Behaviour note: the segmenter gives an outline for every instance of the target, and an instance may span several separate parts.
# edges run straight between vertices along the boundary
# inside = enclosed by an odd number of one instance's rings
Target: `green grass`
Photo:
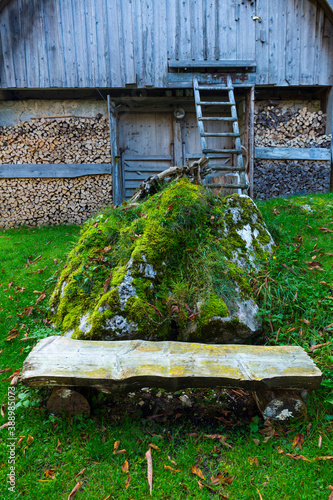
[[[328,487],[333,484],[331,460],[313,460],[320,456],[333,456],[333,364],[332,343],[312,351],[310,355],[325,374],[324,386],[309,396],[307,417],[303,421],[274,426],[275,433],[269,440],[264,439],[274,432],[251,410],[243,410],[246,398],[231,393],[231,399],[221,391],[189,391],[192,407],[185,407],[180,400],[181,393],[168,394],[163,391],[143,391],[127,396],[94,395],[91,417],[58,417],[48,414],[45,408],[49,390],[30,390],[17,384],[16,437],[25,436],[16,447],[16,493],[8,492],[8,428],[1,429],[0,460],[0,498],[33,500],[37,499],[66,500],[79,480],[82,484],[74,499],[81,500],[127,499],[149,499],[146,453],[151,443],[159,449],[151,448],[153,464],[153,499],[197,499],[228,498],[236,500],[278,499],[307,500],[328,499],[330,492]],[[258,204],[278,246],[272,258],[267,261],[259,279],[252,278],[251,282],[260,302],[265,328],[264,344],[299,344],[309,352],[312,345],[329,343],[332,339],[333,307],[333,255],[333,209],[333,194],[326,194],[267,201]],[[0,404],[5,403],[11,374],[22,366],[23,360],[38,339],[50,334],[47,318],[47,302],[57,277],[65,262],[65,257],[78,238],[79,227],[60,227],[0,231],[0,355],[0,369],[11,368],[8,372],[1,373]],[[292,444],[296,434],[303,434],[302,450]],[[121,441],[118,450],[127,450],[119,454],[113,454],[115,441]],[[191,471],[196,464],[205,479],[201,479]],[[222,484],[214,484],[211,480],[220,474]],[[309,460],[296,459],[286,454],[301,455]],[[130,472],[121,471],[126,459]],[[0,420],[0,426],[8,421],[6,413]],[[227,439],[205,437],[216,434]],[[312,211],[303,210],[303,205],[309,205]],[[128,474],[130,478],[129,488],[125,487]],[[47,295],[35,305],[42,293]],[[14,339],[6,341],[11,332]],[[318,262],[314,270],[311,261]]]

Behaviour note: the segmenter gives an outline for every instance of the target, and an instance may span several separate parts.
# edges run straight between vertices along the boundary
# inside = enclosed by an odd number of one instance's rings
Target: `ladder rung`
[[[198,84],[197,88],[200,90],[224,90],[228,91],[230,90],[234,90],[234,87],[226,86],[217,84],[215,85],[204,85]]]
[[[207,106],[205,105],[220,105],[231,106],[234,104],[228,101],[200,101],[196,104]]]
[[[218,166],[212,165],[214,166],[210,166],[210,170],[211,168],[212,172],[217,171],[233,171],[238,172],[245,171],[245,169],[244,167],[228,166]]]
[[[203,149],[203,151],[201,151],[205,154],[214,153],[223,153],[242,154],[242,150],[234,149]]]
[[[199,120],[206,121],[235,121],[238,120],[234,117],[200,117]]]
[[[248,185],[244,184],[224,184],[226,185],[220,184],[206,184],[205,187],[215,188],[240,189],[248,189],[249,187]]]
[[[210,133],[205,132],[207,133],[200,134],[201,136],[206,137],[240,137],[240,135],[239,133],[235,133],[231,132],[226,133],[208,132]]]

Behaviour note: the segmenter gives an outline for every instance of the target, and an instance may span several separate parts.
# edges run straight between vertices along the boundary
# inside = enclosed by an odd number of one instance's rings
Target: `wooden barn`
[[[180,165],[206,154],[213,169],[208,185],[247,192],[253,195],[256,183],[266,186],[266,194],[282,194],[271,186],[284,181],[284,169],[299,180],[294,190],[302,191],[302,178],[311,178],[307,190],[316,190],[317,177],[322,180],[322,190],[332,189],[332,154],[331,137],[333,124],[333,0],[0,0],[0,207],[2,227],[14,225],[13,220],[34,224],[78,221],[96,211],[100,205],[111,202],[111,178],[114,204],[129,197],[143,179],[172,165]],[[23,188],[25,195],[25,211],[21,212],[8,192],[18,195]],[[84,140],[76,147],[77,130],[84,130]],[[264,175],[267,162],[273,179],[270,185]],[[51,198],[55,215],[50,216]],[[77,217],[67,216],[71,211],[77,212]]]

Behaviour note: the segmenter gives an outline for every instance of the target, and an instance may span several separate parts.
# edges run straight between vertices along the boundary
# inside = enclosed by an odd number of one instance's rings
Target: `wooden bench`
[[[311,359],[301,347],[279,346],[217,345],[175,342],[152,342],[139,340],[114,342],[106,341],[80,341],[58,336],[52,336],[40,341],[30,353],[24,363],[21,379],[23,384],[34,387],[47,386],[61,388],[56,397],[66,399],[70,408],[70,400],[76,392],[71,390],[76,387],[91,387],[107,393],[136,390],[145,387],[156,387],[174,391],[185,388],[221,387],[228,388],[239,388],[254,392],[258,404],[265,417],[281,419],[304,412],[306,407],[297,391],[306,391],[315,389],[320,386],[322,375]]]

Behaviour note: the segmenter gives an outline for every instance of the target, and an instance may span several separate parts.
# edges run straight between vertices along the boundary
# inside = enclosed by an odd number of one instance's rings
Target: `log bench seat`
[[[301,347],[287,346],[215,345],[167,341],[161,342],[154,342],[138,340],[124,341],[98,341],[74,340],[59,336],[51,336],[38,342],[25,361],[20,382],[28,386],[35,387],[47,386],[71,390],[77,387],[91,387],[107,393],[136,390],[145,387],[156,387],[174,391],[185,388],[200,388],[209,387],[238,388],[254,392],[260,410],[266,412],[265,416],[275,418],[274,411],[283,416],[303,412],[305,405],[297,391],[306,391],[315,389],[320,386],[322,375],[311,359]]]

